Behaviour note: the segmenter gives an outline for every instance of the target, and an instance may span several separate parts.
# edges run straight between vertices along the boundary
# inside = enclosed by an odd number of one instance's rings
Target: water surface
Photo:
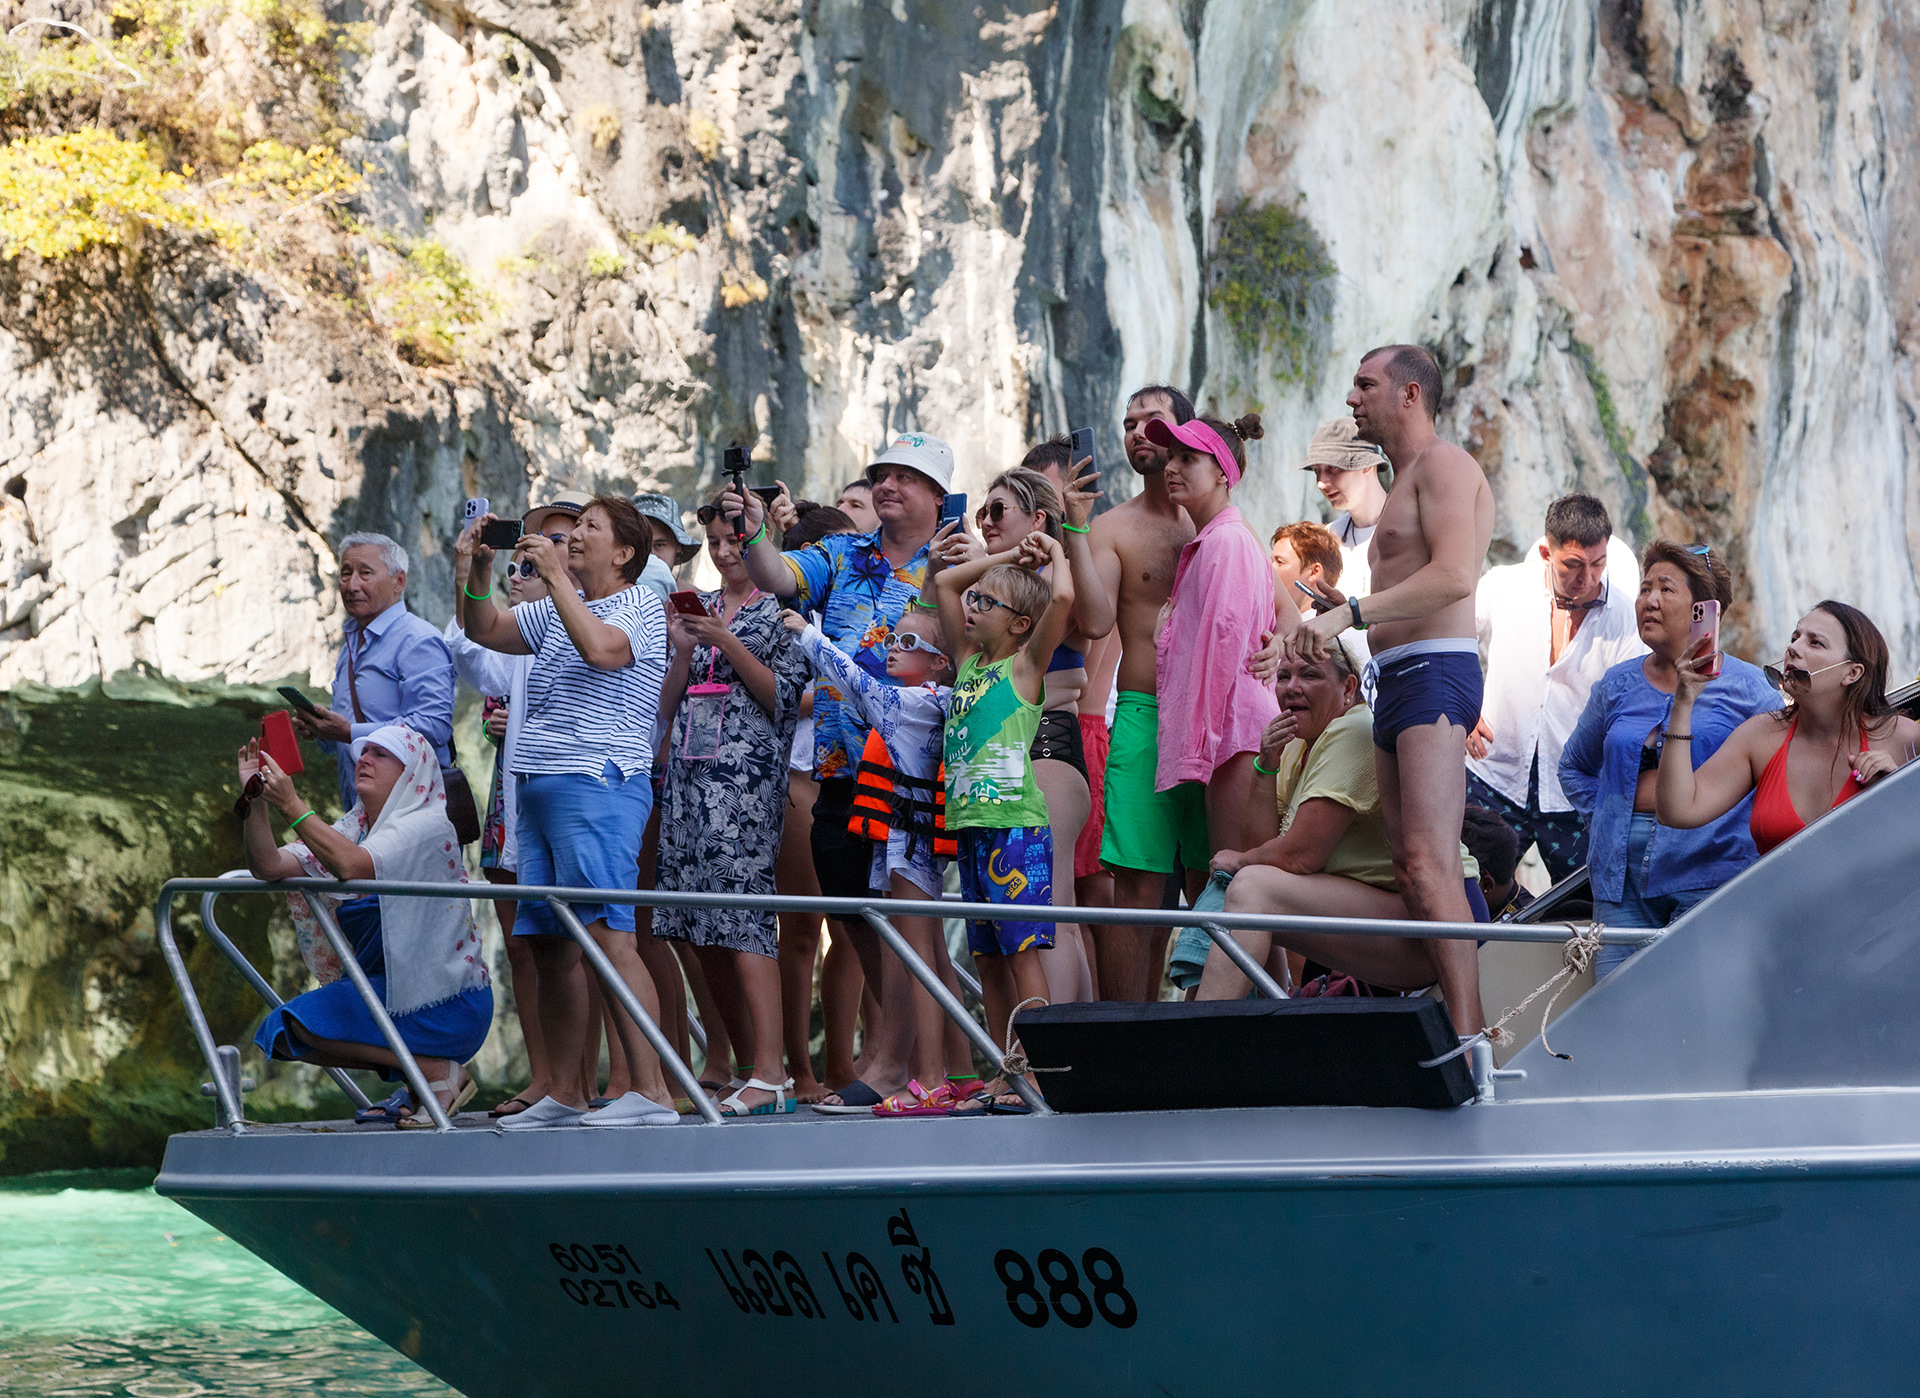
[[[189,1213],[145,1188],[83,1187],[118,1180],[70,1176],[60,1181],[0,1181],[0,1393],[9,1398],[221,1398],[382,1395],[454,1398],[449,1388]]]

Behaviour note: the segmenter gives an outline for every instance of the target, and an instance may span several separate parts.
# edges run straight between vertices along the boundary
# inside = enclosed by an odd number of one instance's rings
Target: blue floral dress
[[[740,609],[730,627],[751,654],[774,673],[776,703],[772,715],[763,710],[722,653],[703,645],[694,650],[689,673],[691,684],[707,683],[710,664],[713,681],[729,685],[717,756],[697,760],[685,756],[689,701],[680,701],[670,737],[661,815],[656,887],[666,891],[771,894],[788,799],[788,763],[802,690],[813,674],[804,654],[780,621],[782,608],[776,599],[762,594]],[[660,908],[654,915],[654,932],[661,937],[773,957],[777,955],[777,919],[774,913],[708,908]],[[718,591],[701,595],[711,609],[721,597]]]

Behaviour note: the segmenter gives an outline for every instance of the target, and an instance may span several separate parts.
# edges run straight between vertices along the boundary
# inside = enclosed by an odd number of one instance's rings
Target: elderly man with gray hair
[[[379,533],[361,532],[348,535],[341,543],[338,585],[347,620],[331,693],[332,707],[316,707],[310,712],[295,710],[291,717],[302,735],[337,753],[342,806],[349,809],[355,800],[354,771],[348,745],[384,726],[397,724],[411,729],[431,741],[443,772],[452,767],[451,745],[455,674],[451,652],[437,627],[408,611],[404,598],[408,567],[408,554],[394,539]]]

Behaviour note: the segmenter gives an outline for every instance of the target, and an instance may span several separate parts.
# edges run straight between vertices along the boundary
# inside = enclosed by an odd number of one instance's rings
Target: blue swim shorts
[[[996,829],[967,827],[954,832],[963,901],[969,902],[1049,907],[1052,901],[1053,840],[1051,826]],[[1008,955],[1031,949],[1049,949],[1055,945],[1055,926],[1051,921],[1001,920],[967,922],[968,949],[977,955]]]
[[[1378,664],[1373,707],[1373,736],[1376,747],[1394,754],[1399,735],[1411,727],[1431,725],[1442,716],[1470,731],[1479,720],[1483,698],[1483,678],[1477,654],[1454,651],[1420,653],[1398,658],[1390,650]]]

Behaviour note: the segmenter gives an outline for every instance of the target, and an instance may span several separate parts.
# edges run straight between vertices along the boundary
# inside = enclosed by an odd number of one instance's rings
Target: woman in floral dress
[[[782,625],[779,599],[754,588],[731,523],[711,505],[699,510],[710,556],[722,579],[721,590],[699,594],[710,615],[691,616],[669,611],[674,657],[663,688],[661,712],[670,721],[656,887],[661,891],[772,894],[787,801],[787,758],[798,716],[800,694],[811,674],[805,658]],[[735,1044],[749,1050],[760,1072],[747,1071],[721,1105],[727,1114],[766,1114],[793,1110],[792,1079],[782,1079],[783,1046],[776,914],[723,908],[661,908],[655,914],[655,936],[692,943]]]

